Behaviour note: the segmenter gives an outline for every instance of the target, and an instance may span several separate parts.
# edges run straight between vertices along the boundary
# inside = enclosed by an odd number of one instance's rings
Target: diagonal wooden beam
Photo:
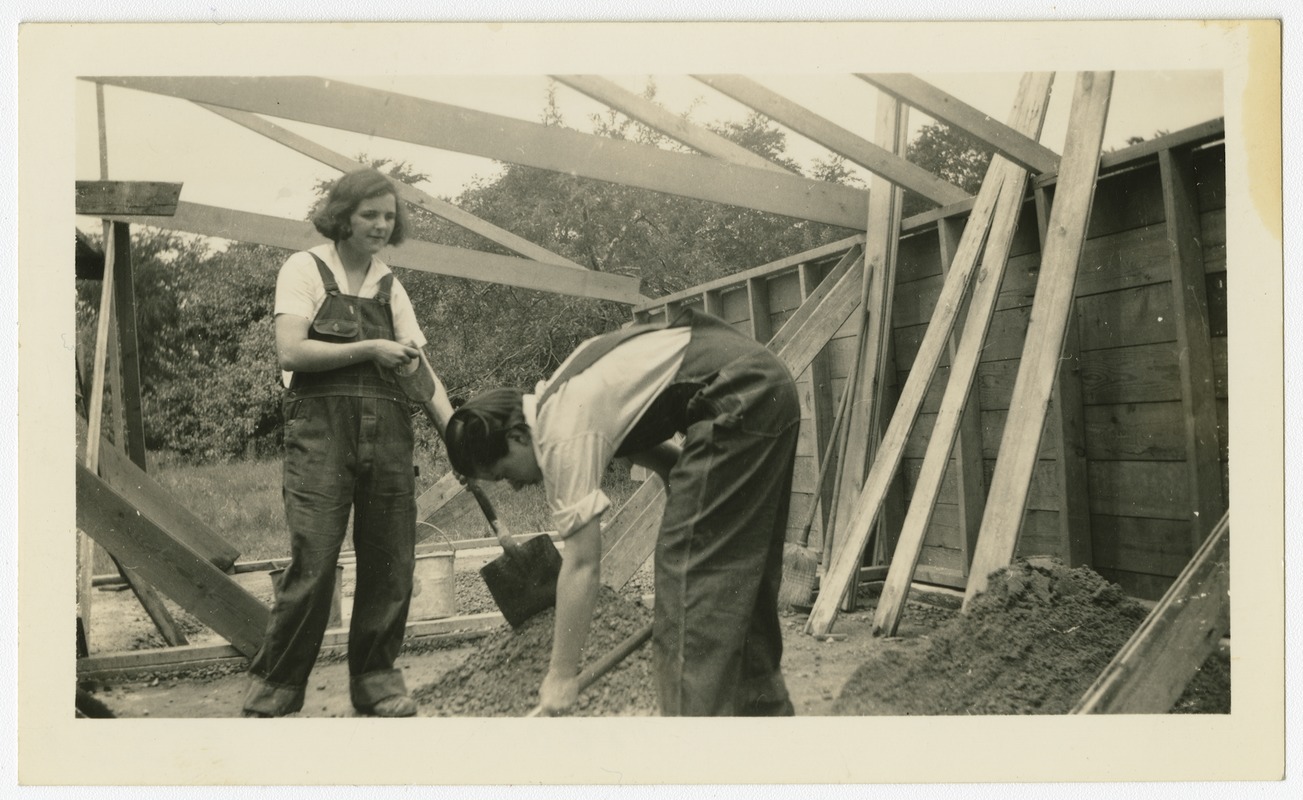
[[[78,463],[76,477],[76,526],[91,536],[125,566],[159,589],[246,655],[252,656],[262,641],[270,610],[205,558],[189,548],[124,498],[121,494],[83,465]]]
[[[894,635],[896,631],[941,486],[959,430],[991,322],[1026,190],[1026,173],[1015,165],[1001,164],[1005,176],[992,223],[992,231],[986,245],[958,347],[953,350],[945,392],[929,439],[921,469],[874,617],[873,630],[874,635]]]
[[[1128,641],[1118,652],[1084,694],[1071,713],[1078,714],[1118,713],[1123,714],[1168,713],[1207,657],[1214,651],[1228,627],[1229,589],[1229,512],[1225,512],[1182,572]]]
[[[603,77],[588,75],[551,75],[553,79],[638,121],[704,154],[719,158],[727,162],[786,173],[784,168],[708,129],[690,122],[684,118],[647,99],[624,89]]]
[[[400,181],[394,181],[401,198],[406,202],[460,226],[521,255],[539,262],[577,269],[587,269],[581,265],[488,222],[447,202]],[[348,172],[365,165],[254,114],[204,103],[196,103],[201,107],[342,172]]]
[[[648,300],[638,292],[638,279],[608,273],[559,267],[534,261],[409,239],[401,247],[384,250],[383,259],[390,265],[456,277],[490,282],[534,290],[634,304]],[[109,216],[110,220],[130,222],[181,231],[296,250],[306,249],[321,242],[321,237],[311,223],[190,203],[180,202],[175,216],[154,218]]]
[[[663,192],[857,229],[863,225],[867,206],[867,191],[765,169],[725,163],[716,158],[680,153],[341,82],[309,77],[106,77],[87,80],[293,120]]]
[[[930,321],[862,490],[850,512],[844,539],[831,560],[820,592],[806,625],[806,632],[818,635],[829,633],[837,616],[839,599],[857,577],[864,547],[902,456],[905,444],[920,409],[936,367],[950,337],[959,308],[991,225],[996,203],[1004,183],[1009,165],[996,159],[987,173],[960,241],[954,262],[944,282]],[[1048,97],[1051,75],[1039,73],[1025,77],[1011,115],[1012,123],[1022,130],[1034,130],[1043,116]]]
[[[726,95],[758,111],[881,177],[943,206],[968,199],[966,192],[883,147],[873,143],[835,124],[746,77],[734,75],[693,75],[699,80]]]
[[[1038,173],[1053,173],[1058,171],[1060,158],[1054,151],[1040,144],[1037,139],[1022,133],[911,74],[899,73],[859,73],[857,77],[936,119],[958,127],[986,143],[1003,156],[1027,170]]]
[[[1015,551],[1048,405],[1064,344],[1081,249],[1085,237],[1096,181],[1100,152],[1113,81],[1112,72],[1082,72],[1078,77],[1068,124],[1068,134],[1027,333],[973,563],[965,593],[964,608],[970,607],[974,596],[986,588],[990,573],[1008,564]]]

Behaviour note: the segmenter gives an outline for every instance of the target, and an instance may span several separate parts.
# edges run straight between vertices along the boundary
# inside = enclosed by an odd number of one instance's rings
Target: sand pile
[[[537,692],[549,663],[555,614],[550,608],[525,622],[519,629],[502,629],[482,638],[464,662],[435,681],[412,692],[420,704],[421,716],[491,716],[522,717],[537,705]],[[580,695],[575,716],[620,716],[653,715],[657,706],[652,682],[650,644],[645,644]],[[602,586],[586,651],[585,665],[600,658],[652,620],[652,611]]]
[[[844,686],[832,710],[838,715],[1062,714],[1069,711],[1146,616],[1146,610],[1114,585],[1087,568],[1069,569],[1055,561],[1039,560],[1034,565],[1020,561],[993,576],[987,591],[975,598],[970,612],[943,625],[917,647],[881,651],[857,669]],[[1222,680],[1226,685],[1224,710],[1208,703],[1178,702],[1176,710],[1229,711],[1229,683],[1224,662],[1214,654],[1189,690],[1213,697],[1223,694],[1205,682]]]

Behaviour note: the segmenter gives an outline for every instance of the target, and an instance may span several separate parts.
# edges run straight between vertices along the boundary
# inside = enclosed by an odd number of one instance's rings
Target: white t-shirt
[[[678,372],[692,335],[689,326],[648,332],[624,342],[578,375],[571,377],[548,398],[539,415],[536,402],[552,380],[538,382],[535,393],[524,395],[524,416],[531,429],[534,452],[543,475],[546,494],[558,535],[564,538],[609,508],[610,500],[601,489],[601,479],[618,446],[656,398],[671,383]],[[592,340],[579,347],[554,374],[559,374]]]
[[[314,259],[306,252],[297,252],[289,257],[281,268],[278,276],[274,306],[274,315],[289,314],[313,320],[327,297],[327,293]],[[427,341],[417,322],[411,301],[396,275],[391,288],[390,303],[397,341],[410,340],[423,347]],[[345,269],[332,242],[311,248],[310,252],[321,258],[330,270],[343,294],[349,294]],[[377,258],[373,257],[362,286],[355,296],[363,299],[375,297],[381,279],[393,270]],[[282,383],[288,388],[292,376],[291,372],[282,371]]]

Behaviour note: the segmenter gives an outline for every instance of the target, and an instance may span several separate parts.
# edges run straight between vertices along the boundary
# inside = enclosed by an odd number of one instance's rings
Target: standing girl
[[[251,684],[244,703],[244,716],[275,717],[298,711],[328,623],[340,551],[351,512],[357,575],[348,642],[351,701],[358,712],[382,717],[413,716],[417,708],[395,663],[404,634],[413,580],[416,515],[412,425],[409,404],[394,375],[415,370],[425,340],[403,287],[377,255],[385,246],[403,242],[405,215],[393,184],[377,170],[365,168],[339,178],[313,218],[314,225],[330,242],[290,256],[279,272],[275,302],[276,348],[286,386],[283,493],[292,559],[279,582],[266,636],[250,667]]]

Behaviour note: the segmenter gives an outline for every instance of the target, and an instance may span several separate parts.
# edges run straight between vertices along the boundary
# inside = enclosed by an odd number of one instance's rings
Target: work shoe
[[[274,716],[269,713],[253,710],[244,710],[241,715],[245,718],[271,718]]]
[[[360,709],[365,714],[373,716],[389,718],[400,717],[410,717],[416,715],[418,706],[415,700],[407,695],[392,695],[381,700],[368,708]]]

